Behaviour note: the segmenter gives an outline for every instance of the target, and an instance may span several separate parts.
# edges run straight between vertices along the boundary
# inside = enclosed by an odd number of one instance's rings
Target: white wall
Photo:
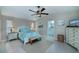
[[[53,14],[53,16],[49,16],[51,15],[41,18],[42,19],[37,21],[38,25],[40,23],[42,23],[44,26],[42,30],[42,34],[45,35],[47,34],[47,24],[49,20],[54,20],[55,22],[55,34],[54,32],[55,36],[55,39],[57,39],[57,35],[60,34],[66,35],[65,34],[65,27],[69,24],[69,20],[77,18],[79,18],[79,11],[73,11],[71,12],[70,12],[66,13],[68,12],[65,13]],[[64,26],[59,26],[58,23],[59,20],[64,20],[65,22],[64,21]],[[38,30],[39,32],[39,29]]]
[[[17,28],[20,26],[24,25],[30,27],[31,27],[31,23],[33,22],[34,24],[34,21],[24,19],[18,18],[7,16],[2,16],[2,40],[5,40],[7,36],[6,35],[6,20],[12,20],[13,22],[13,24],[15,24]]]
[[[40,25],[44,25],[43,26],[42,28],[37,28],[37,30],[41,35],[46,35],[46,30],[47,32],[46,26],[47,28],[46,24],[47,26],[47,20],[45,21],[44,17],[43,19],[41,18],[36,21],[37,23],[37,27]]]
[[[77,12],[72,12],[70,13],[66,13],[58,15],[56,19],[55,18],[55,22],[56,32],[55,30],[56,34],[56,40],[57,38],[58,33],[59,34],[63,34],[65,37],[65,27],[69,25],[69,20],[79,18],[79,16],[76,14],[79,12],[75,13]],[[64,21],[64,26],[59,26],[57,22],[59,20],[64,20],[65,22]]]
[[[44,16],[44,17],[40,18],[36,21],[36,23],[35,23],[36,25],[35,26],[36,26],[36,28],[35,29],[37,29],[37,31],[41,31],[41,33],[42,35],[46,35],[47,34],[47,24],[49,20],[54,20],[55,21],[55,35],[56,37],[55,38],[57,38],[57,36],[58,34],[62,34],[65,35],[65,28],[67,26],[70,19],[78,18],[79,17],[79,11],[78,11],[79,9],[77,11],[76,8],[78,8],[78,7],[75,7],[73,8],[72,7],[70,8],[70,7],[66,8],[64,7],[64,8],[63,7],[59,7],[59,6],[58,7],[47,7],[47,9],[46,10],[48,10],[48,11],[45,12],[49,12],[49,15],[48,16]],[[4,32],[5,31],[5,28],[6,28],[5,25],[6,25],[5,20],[9,19],[9,20],[13,20],[13,22],[17,24],[17,27],[22,25],[23,23],[24,25],[28,25],[29,26],[31,24],[31,22],[33,22],[33,21],[28,21],[24,19],[16,18],[15,17],[8,17],[8,16],[4,16],[2,17],[3,19],[2,19],[2,31],[4,34],[3,35],[5,35],[5,32]],[[65,25],[64,26],[59,26],[57,22],[58,20],[64,20],[65,21]],[[39,29],[37,27],[40,23],[43,24],[43,28]],[[52,13],[50,14],[50,12]],[[59,8],[59,10],[58,9]],[[67,11],[65,12],[65,11]],[[22,21],[22,20],[24,20]],[[45,7],[46,8],[46,7]],[[54,9],[55,8],[55,9]],[[49,9],[49,10],[48,9]],[[18,13],[19,14],[19,13]],[[24,13],[25,14],[25,13]]]
[[[0,42],[1,40],[1,12],[0,14]]]

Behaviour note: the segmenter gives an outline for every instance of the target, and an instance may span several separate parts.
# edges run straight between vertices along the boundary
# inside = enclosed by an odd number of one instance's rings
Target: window
[[[31,30],[34,30],[34,23],[32,23],[31,26]]]
[[[12,26],[13,28],[12,21],[11,20],[7,20],[6,23],[6,32],[9,33],[12,31]]]

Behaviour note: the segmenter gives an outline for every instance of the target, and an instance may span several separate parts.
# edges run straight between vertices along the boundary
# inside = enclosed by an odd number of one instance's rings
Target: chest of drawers
[[[67,27],[66,30],[66,41],[65,39],[66,43],[67,43],[71,45],[79,50],[79,27]]]

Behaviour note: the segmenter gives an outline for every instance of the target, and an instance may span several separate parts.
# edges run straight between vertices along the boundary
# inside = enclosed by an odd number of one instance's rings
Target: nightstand
[[[58,41],[60,42],[64,42],[64,35],[59,34],[57,37],[58,37]]]
[[[8,33],[8,41],[12,40],[17,39],[17,32],[10,32],[12,33]]]

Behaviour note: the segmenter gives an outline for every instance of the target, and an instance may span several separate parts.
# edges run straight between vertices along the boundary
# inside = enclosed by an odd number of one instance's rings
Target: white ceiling
[[[32,12],[27,10],[30,9],[31,9],[35,11],[37,10],[37,7],[33,6],[4,6],[3,8],[2,6],[1,12],[3,15],[17,17],[22,18],[30,20],[36,20],[36,17],[38,16],[30,16],[35,13]],[[52,16],[54,14],[65,13],[69,12],[67,13],[72,12],[79,10],[79,7],[74,7],[70,6],[72,7],[62,6],[63,7],[55,6],[41,6],[46,8],[47,9],[43,12],[45,12],[49,13],[49,16]],[[46,15],[46,17],[47,17],[47,16]]]

